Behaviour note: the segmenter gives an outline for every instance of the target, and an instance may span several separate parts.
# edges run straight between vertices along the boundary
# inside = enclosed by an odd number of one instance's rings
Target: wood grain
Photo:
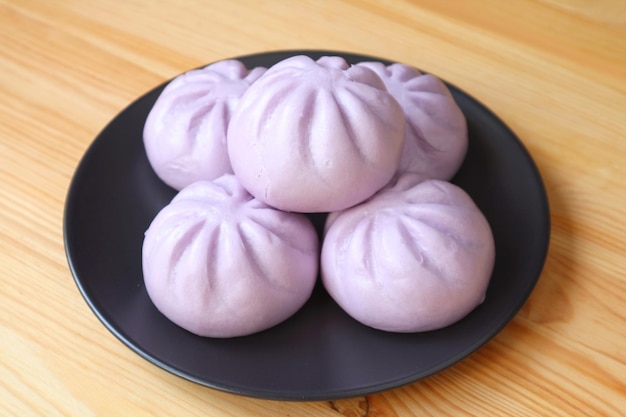
[[[87,1],[0,0],[0,416],[36,416],[180,415],[193,416],[417,416],[430,415],[619,416],[626,410],[626,186],[626,5],[620,0],[585,1],[581,0],[364,1],[292,2],[266,1]],[[397,389],[365,397],[326,402],[290,403],[244,398],[203,388],[157,369],[118,342],[92,314],[74,284],[64,254],[62,228],[64,199],[76,165],[98,132],[131,101],[158,84],[186,70],[224,58],[268,50],[319,48],[363,53],[412,64],[452,82],[490,107],[518,134],[539,166],[547,187],[552,213],[552,240],[546,267],[532,296],[514,320],[496,338],[466,360],[430,378]]]

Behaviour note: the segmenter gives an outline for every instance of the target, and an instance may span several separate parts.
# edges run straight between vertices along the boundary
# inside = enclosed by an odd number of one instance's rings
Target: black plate
[[[246,337],[227,339],[200,338],[176,326],[158,312],[149,300],[143,284],[141,258],[143,234],[158,211],[176,194],[160,181],[150,167],[143,148],[142,131],[147,114],[165,85],[161,85],[140,98],[119,114],[97,137],[81,161],[70,186],[65,209],[64,227],[66,251],[70,267],[80,291],[94,313],[113,334],[134,351],[152,363],[186,379],[220,390],[255,397],[285,400],[324,400],[363,395],[393,388],[427,377],[452,365],[472,353],[496,335],[515,315],[531,293],[542,270],[549,243],[549,206],[541,177],[532,159],[515,135],[493,114],[477,101],[452,86],[451,91],[467,117],[469,130],[469,150],[463,166],[453,181],[467,191],[486,215],[493,229],[497,251],[496,264],[485,302],[464,319],[442,330],[413,334],[386,333],[363,326],[346,315],[318,284],[308,303],[293,317],[272,329]],[[268,66],[291,55],[306,54],[315,59],[324,55],[342,55],[349,63],[381,59],[332,51],[284,51],[238,57],[247,67]],[[318,227],[324,222],[324,215],[313,217]]]

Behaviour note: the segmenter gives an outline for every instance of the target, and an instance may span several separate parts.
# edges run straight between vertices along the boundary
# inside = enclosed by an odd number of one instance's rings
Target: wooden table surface
[[[296,416],[549,415],[576,416],[625,415],[626,411],[626,5],[622,0],[402,1],[200,1],[0,0],[0,416]],[[491,108],[517,133],[535,160],[544,179],[550,200],[552,228],[551,244],[545,267],[533,294],[513,321],[489,343],[455,366],[422,381],[366,397],[324,402],[283,402],[247,398],[202,387],[161,370],[128,349],[100,323],[81,296],[69,270],[64,251],[62,223],[65,197],[76,166],[98,132],[132,100],[178,73],[221,59],[269,50],[314,48],[356,52],[411,64],[452,82]]]

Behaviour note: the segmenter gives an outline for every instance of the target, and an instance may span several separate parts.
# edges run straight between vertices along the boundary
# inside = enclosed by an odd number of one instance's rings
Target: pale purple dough
[[[357,64],[374,70],[381,78],[389,91],[399,103],[404,111],[407,125],[405,147],[400,164],[399,173],[410,172],[426,175],[431,178],[447,180],[451,179],[461,166],[467,151],[468,142],[466,118],[443,82],[429,74],[421,74],[416,68],[403,64],[397,63],[387,66],[379,62],[364,62]]]
[[[211,182],[205,181],[197,182],[185,188],[156,216],[145,235],[142,259],[145,286],[152,302],[165,316],[178,325],[198,335],[220,338],[248,335],[271,327],[287,319],[303,306],[310,296],[317,278],[319,265],[319,239],[313,226],[305,215],[276,210],[254,198],[242,187],[233,175],[226,175]]]
[[[300,212],[326,212],[345,208],[358,203],[369,197],[388,182],[397,170],[404,141],[404,115],[398,103],[387,91],[381,79],[372,71],[364,67],[350,66],[341,57],[323,57],[316,61],[306,56],[295,56],[275,64],[246,91],[232,117],[228,132],[228,151],[234,172],[246,188],[258,198],[279,209]]]
[[[238,60],[224,60],[200,69],[190,71],[176,78],[167,85],[155,103],[148,116],[144,128],[144,143],[149,162],[158,176],[167,184],[178,190],[196,181],[203,180],[211,180],[232,171],[226,148],[226,133],[229,120],[241,96],[254,81],[265,72],[265,68],[256,68],[250,71]]]
[[[494,240],[488,222],[469,196],[459,187],[441,180],[416,181],[412,175],[405,175],[392,187],[387,188],[360,205],[329,215],[322,249],[321,270],[324,286],[337,303],[351,316],[367,326],[391,332],[417,332],[443,328],[463,318],[484,300],[494,264],[495,254]]]

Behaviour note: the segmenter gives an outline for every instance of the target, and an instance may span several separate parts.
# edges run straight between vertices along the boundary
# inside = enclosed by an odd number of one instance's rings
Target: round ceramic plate
[[[299,312],[278,326],[250,336],[227,339],[215,339],[198,337],[173,324],[156,310],[145,291],[142,275],[141,254],[144,233],[157,213],[176,193],[156,177],[147,160],[141,139],[145,118],[165,85],[161,85],[138,99],[111,121],[89,148],[78,167],[70,187],[65,208],[64,228],[66,252],[71,270],[79,289],[89,306],[106,327],[128,347],[155,365],[184,378],[212,388],[248,396],[284,400],[324,400],[368,394],[397,387],[432,375],[460,361],[490,340],[513,318],[531,293],[543,267],[549,243],[549,210],[545,189],[535,164],[519,140],[497,117],[477,101],[452,86],[451,91],[468,119],[469,149],[465,162],[453,181],[471,195],[491,223],[497,248],[497,259],[485,302],[462,320],[444,329],[424,333],[398,334],[379,331],[363,326],[344,313],[318,284],[311,298]],[[315,59],[324,55],[342,55],[349,63],[382,59],[330,51],[285,51],[238,57],[248,68],[271,65],[289,56],[305,53]],[[324,214],[312,217],[318,229],[322,227]]]

